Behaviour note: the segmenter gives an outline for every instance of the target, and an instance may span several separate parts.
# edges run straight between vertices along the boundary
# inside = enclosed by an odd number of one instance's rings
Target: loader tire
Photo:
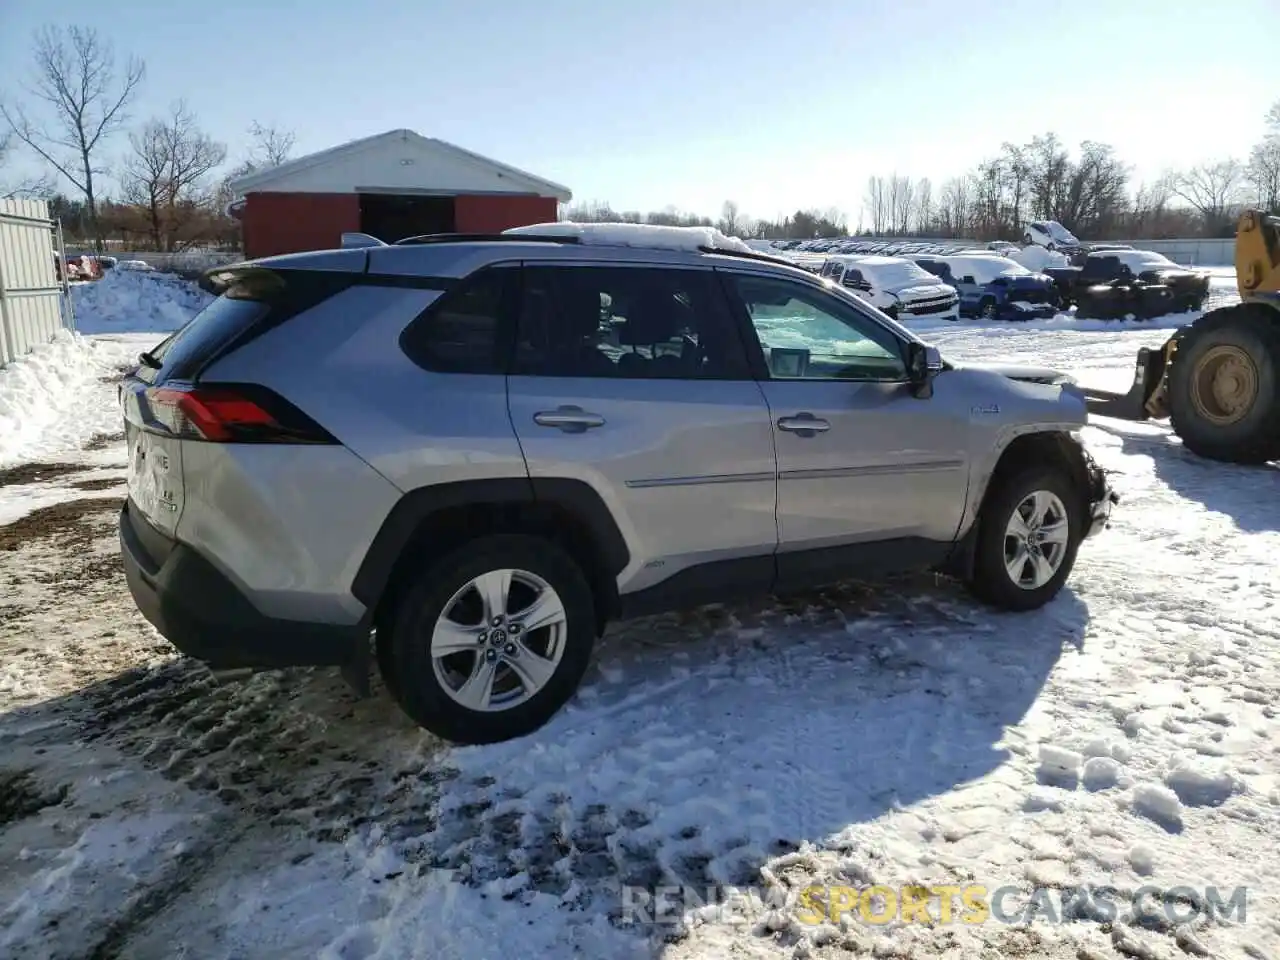
[[[1241,464],[1260,464],[1280,458],[1280,311],[1261,304],[1244,304],[1209,312],[1190,325],[1180,337],[1167,382],[1171,427],[1190,451],[1206,459]]]

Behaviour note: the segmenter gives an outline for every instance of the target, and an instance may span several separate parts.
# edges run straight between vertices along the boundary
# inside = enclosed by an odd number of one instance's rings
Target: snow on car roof
[[[539,236],[573,237],[583,244],[606,246],[616,246],[696,252],[707,248],[744,253],[756,252],[738,237],[730,237],[711,227],[686,227],[630,223],[580,223],[569,221],[558,221],[505,229],[504,234]]]

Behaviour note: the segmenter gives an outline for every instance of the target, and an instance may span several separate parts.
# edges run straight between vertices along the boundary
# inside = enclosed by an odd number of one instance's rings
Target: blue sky
[[[59,5],[37,0],[0,0],[0,96],[19,96],[32,32],[53,17],[75,18],[147,62],[148,76],[133,113],[140,120],[184,96],[208,130],[239,154],[251,119],[295,129],[299,154],[400,126],[437,136],[570,186],[577,200],[609,200],[617,210],[676,207],[715,215],[728,198],[750,214],[770,216],[804,207],[839,207],[856,221],[867,176],[877,172],[943,178],[961,172],[1010,141],[1053,130],[1070,144],[1089,138],[1112,143],[1141,179],[1210,159],[1243,154],[1259,138],[1266,105],[1280,97],[1280,78],[1248,44],[1280,32],[1280,0],[756,0],[312,0],[308,2],[127,0]],[[122,135],[111,146],[120,155],[128,145]]]

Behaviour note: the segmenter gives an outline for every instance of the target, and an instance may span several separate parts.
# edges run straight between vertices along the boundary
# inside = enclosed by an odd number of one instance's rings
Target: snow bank
[[[739,238],[727,236],[714,228],[704,227],[683,227],[628,223],[579,223],[564,221],[511,228],[503,232],[509,234],[575,237],[583,244],[667,249],[695,252],[704,247],[750,253],[752,249]]]
[[[1005,255],[1029,270],[1039,272],[1047,268],[1070,266],[1069,261],[1066,256],[1056,251],[1050,251],[1040,246],[1030,246],[1019,249],[1008,251]]]
[[[183,326],[213,298],[193,283],[167,273],[117,268],[106,273],[102,280],[71,286],[77,331],[88,334],[114,332],[168,332]]]
[[[0,369],[0,467],[58,450],[78,447],[95,435],[119,430],[119,411],[113,404],[103,403],[103,394],[111,389],[100,380],[130,360],[138,352],[134,344],[111,341],[99,341],[60,331],[51,343],[36,347],[30,354]]]

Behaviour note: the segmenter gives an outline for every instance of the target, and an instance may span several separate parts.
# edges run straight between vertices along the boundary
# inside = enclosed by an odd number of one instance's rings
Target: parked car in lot
[[[1200,309],[1208,297],[1210,280],[1208,272],[1186,269],[1158,253],[1127,248],[1113,248],[1090,252],[1080,266],[1049,268],[1044,271],[1054,279],[1065,302],[1076,305],[1078,316],[1113,319],[1129,316],[1147,318]]]
[[[1055,220],[1031,221],[1025,225],[1024,230],[1023,242],[1027,245],[1039,245],[1051,250],[1060,250],[1067,253],[1081,246],[1079,239]]]
[[[1104,528],[1115,497],[1077,435],[1087,418],[1084,395],[1067,377],[1050,370],[957,364],[848,291],[707,231],[618,225],[544,224],[484,239],[444,236],[269,258],[210,270],[203,285],[219,295],[202,313],[147,354],[120,387],[130,468],[119,533],[128,587],[141,611],[176,647],[218,669],[334,665],[367,690],[371,640],[388,688],[412,719],[450,741],[489,742],[526,734],[549,720],[577,689],[597,638],[611,619],[914,569],[941,569],[959,576],[981,600],[1012,611],[1039,608],[1060,592],[1084,539]]]
[[[1043,274],[1033,272],[1012,260],[992,254],[975,253],[967,255],[917,257],[916,261],[921,267],[955,288],[959,296],[959,311],[962,316],[973,316],[989,320],[1020,321],[1049,318],[1057,313],[1059,302],[1058,290],[1053,279]]]
[[[871,255],[836,255],[828,257],[820,275],[849,289],[852,293],[898,320],[921,319],[958,320],[958,298],[956,290],[906,258]]]

